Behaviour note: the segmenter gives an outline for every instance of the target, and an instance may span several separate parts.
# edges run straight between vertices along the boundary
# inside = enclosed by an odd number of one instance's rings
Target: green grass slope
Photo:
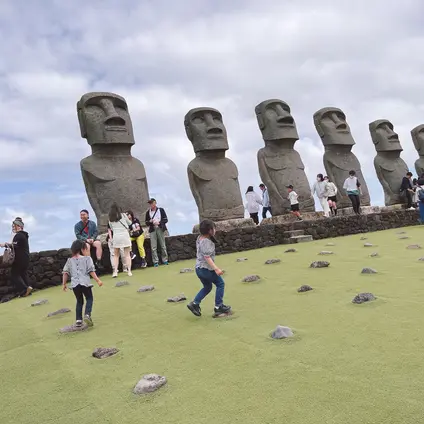
[[[110,277],[104,277],[104,288],[94,287],[93,329],[81,333],[60,335],[57,330],[74,321],[75,300],[72,292],[63,293],[59,287],[39,292],[27,299],[19,299],[0,306],[0,402],[0,424],[74,424],[78,422],[131,424],[136,422],[213,424],[218,423],[266,424],[281,423],[312,424],[423,423],[424,373],[422,354],[424,347],[424,263],[418,260],[424,251],[405,249],[409,244],[424,243],[424,228],[405,228],[410,240],[400,240],[396,230],[366,234],[367,240],[362,242],[359,235],[296,245],[297,253],[283,253],[289,246],[279,246],[217,257],[217,262],[226,272],[226,302],[232,305],[235,315],[229,319],[212,319],[213,295],[209,296],[202,306],[204,316],[195,318],[183,304],[167,304],[166,298],[184,292],[190,300],[200,287],[195,274],[179,274],[179,268],[194,266],[194,261],[178,262],[165,267],[135,271],[133,278],[121,277],[130,281],[130,285],[118,288]],[[132,387],[146,373],[157,373],[168,377],[168,385],[152,395],[141,397],[132,394]],[[120,348],[120,354],[105,360],[91,358],[93,348],[113,346]],[[291,327],[296,335],[293,339],[273,340],[268,335],[279,324]],[[356,294],[363,291],[375,293],[378,301],[356,306],[350,302]],[[260,284],[245,284],[240,281],[246,274],[258,274],[263,278]],[[331,264],[328,269],[309,269],[313,260],[329,260]],[[47,319],[47,313],[67,306],[74,312]],[[156,291],[137,294],[137,289],[144,284],[155,284]],[[47,297],[49,304],[30,308],[31,301]],[[296,289],[303,284],[310,284],[315,291],[299,294]],[[375,275],[361,275],[362,267],[373,267],[379,272]],[[281,258],[280,264],[263,265],[268,258]],[[324,257],[316,255],[322,250],[332,250],[336,254]],[[237,263],[236,257],[247,257],[249,261]],[[378,246],[368,248],[362,247],[366,241]],[[379,252],[379,258],[368,257],[373,251]],[[336,246],[326,247],[327,242],[334,242]]]

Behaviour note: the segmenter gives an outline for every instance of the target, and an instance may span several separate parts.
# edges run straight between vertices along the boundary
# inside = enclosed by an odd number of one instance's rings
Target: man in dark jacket
[[[400,190],[402,192],[404,192],[407,200],[407,204],[406,208],[411,210],[415,210],[416,209],[412,207],[413,194],[414,194],[412,178],[412,173],[408,171],[405,177],[403,177]]]
[[[150,207],[146,213],[145,220],[146,224],[149,228],[150,238],[151,242],[152,260],[155,267],[158,267],[159,261],[157,250],[158,242],[160,246],[162,262],[164,265],[168,265],[168,257],[166,248],[165,237],[165,231],[167,231],[166,222],[167,224],[168,220],[165,210],[157,207],[157,203],[155,199],[151,198],[148,202],[150,205]]]
[[[12,224],[12,229],[15,234],[12,243],[8,243],[0,244],[0,247],[4,247],[8,245],[13,247],[15,254],[15,258],[11,267],[11,281],[17,293],[22,297],[28,296],[33,290],[29,282],[28,275],[28,270],[30,257],[28,237],[29,238],[28,232],[24,231],[24,224],[21,218],[16,218]]]

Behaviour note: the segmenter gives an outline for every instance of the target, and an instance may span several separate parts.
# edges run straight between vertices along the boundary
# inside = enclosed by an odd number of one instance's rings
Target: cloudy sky
[[[392,121],[404,148],[403,157],[412,169],[416,156],[409,130],[424,122],[424,29],[423,25],[424,7],[422,0],[319,0],[188,0],[172,1],[99,0],[66,2],[57,0],[0,0],[0,173],[0,241],[10,239],[10,220],[18,215],[24,218],[31,236],[31,250],[67,247],[73,239],[73,225],[79,218],[79,209],[89,207],[78,163],[91,152],[88,144],[80,136],[75,103],[87,91],[108,91],[118,93],[127,99],[134,127],[136,143],[132,153],[145,164],[150,191],[168,211],[171,234],[190,232],[197,218],[197,210],[188,186],[186,166],[195,155],[184,131],[183,117],[190,108],[210,105],[221,111],[228,131],[230,147],[228,155],[239,167],[241,189],[258,184],[256,153],[263,143],[254,112],[255,105],[268,98],[280,98],[291,106],[300,137],[296,145],[305,163],[311,183],[317,172],[323,172],[322,158],[323,147],[313,125],[312,114],[324,106],[337,106],[344,110],[357,144],[354,149],[361,162],[374,205],[382,204],[383,196],[373,168],[374,147],[369,136],[368,123],[381,117]]]

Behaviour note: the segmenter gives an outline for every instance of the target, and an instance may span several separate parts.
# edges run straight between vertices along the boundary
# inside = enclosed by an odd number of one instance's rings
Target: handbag
[[[3,264],[6,265],[12,265],[15,259],[15,251],[13,245],[8,245],[10,244],[6,245],[5,250],[3,256]]]

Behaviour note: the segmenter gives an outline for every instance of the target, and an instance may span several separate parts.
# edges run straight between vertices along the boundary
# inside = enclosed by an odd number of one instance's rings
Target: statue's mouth
[[[106,131],[121,131],[125,132],[126,131],[126,127],[124,126],[112,126],[108,125],[105,127]]]

